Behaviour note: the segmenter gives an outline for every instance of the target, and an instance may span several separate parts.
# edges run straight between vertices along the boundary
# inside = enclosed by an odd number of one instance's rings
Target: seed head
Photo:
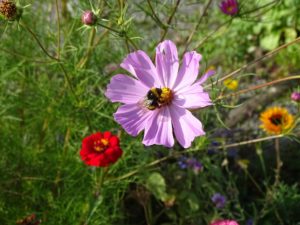
[[[0,0],[0,13],[5,19],[10,20],[15,20],[18,14],[17,7],[15,3],[9,0]]]

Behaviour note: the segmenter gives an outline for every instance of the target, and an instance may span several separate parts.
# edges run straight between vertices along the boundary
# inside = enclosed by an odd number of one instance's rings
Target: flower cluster
[[[178,164],[181,169],[188,169],[186,168],[192,169],[195,174],[197,174],[203,169],[203,165],[195,158],[188,158],[184,156],[183,156],[179,159]]]

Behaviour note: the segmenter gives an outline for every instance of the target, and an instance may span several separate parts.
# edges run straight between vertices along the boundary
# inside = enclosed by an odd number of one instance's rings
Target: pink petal
[[[172,123],[174,130],[174,131],[176,138],[182,147],[186,148],[190,147],[193,140],[198,136],[205,135],[205,133],[203,130],[201,122],[195,117],[193,116],[191,112],[183,108],[179,107],[175,105],[171,105],[170,107],[170,111],[172,119]]]
[[[114,118],[124,129],[127,133],[133,136],[137,136],[139,132],[141,132],[145,127],[147,123],[149,118],[153,113],[154,112],[147,109],[142,107],[141,107],[138,102],[137,104],[129,104],[123,105],[119,107],[116,113],[114,113]]]
[[[174,144],[174,140],[172,130],[172,125],[170,113],[168,107],[162,107],[164,108],[154,110],[154,113],[148,123],[146,124],[144,137],[143,142],[146,146],[154,145],[154,144],[167,146],[168,147],[172,147]]]
[[[160,81],[159,81],[156,69],[151,60],[146,53],[140,50],[137,51],[129,54],[123,61],[120,66],[124,69],[128,71],[133,75],[137,77],[143,84],[149,88],[160,85]]]
[[[194,51],[189,52],[185,53],[183,59],[182,64],[178,73],[178,75],[176,81],[174,85],[174,90],[177,91],[181,89],[194,83],[198,75],[199,69],[199,63],[202,58],[202,56],[196,52]]]
[[[178,73],[179,63],[177,49],[175,45],[172,41],[168,40],[166,40],[159,44],[156,49],[156,65],[157,71],[163,86],[168,87],[172,89],[176,79]]]
[[[182,89],[178,92],[176,94],[173,100],[174,104],[183,108],[193,109],[202,108],[207,106],[212,105],[211,99],[210,98],[207,92],[204,92],[202,87],[197,83],[196,83],[191,86],[188,86]]]
[[[105,95],[108,98],[113,102],[119,102],[127,104],[134,103],[136,103],[145,97],[147,93],[148,89],[146,86],[144,86],[140,81],[125,75],[119,74],[114,76],[113,76],[107,88]]]
[[[216,73],[215,70],[209,70],[203,75],[202,76],[200,79],[195,82],[196,83],[200,85],[204,83],[208,78]]]

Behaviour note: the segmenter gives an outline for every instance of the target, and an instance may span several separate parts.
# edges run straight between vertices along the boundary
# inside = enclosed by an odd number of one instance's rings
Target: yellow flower
[[[268,109],[261,113],[260,118],[260,119],[262,123],[260,127],[270,134],[281,134],[293,127],[294,122],[294,118],[293,115],[289,114],[289,113],[286,108],[276,107],[272,107]]]
[[[227,78],[229,79],[224,80],[223,84],[230,90],[234,90],[233,91],[237,89],[238,87],[238,80],[234,79]]]

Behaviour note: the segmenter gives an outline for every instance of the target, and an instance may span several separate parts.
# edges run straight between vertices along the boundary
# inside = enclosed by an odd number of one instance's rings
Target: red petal
[[[103,133],[103,138],[108,139],[112,136],[111,133],[112,132],[106,131]]]
[[[119,138],[116,136],[112,136],[109,140],[109,145],[110,147],[119,146]]]

